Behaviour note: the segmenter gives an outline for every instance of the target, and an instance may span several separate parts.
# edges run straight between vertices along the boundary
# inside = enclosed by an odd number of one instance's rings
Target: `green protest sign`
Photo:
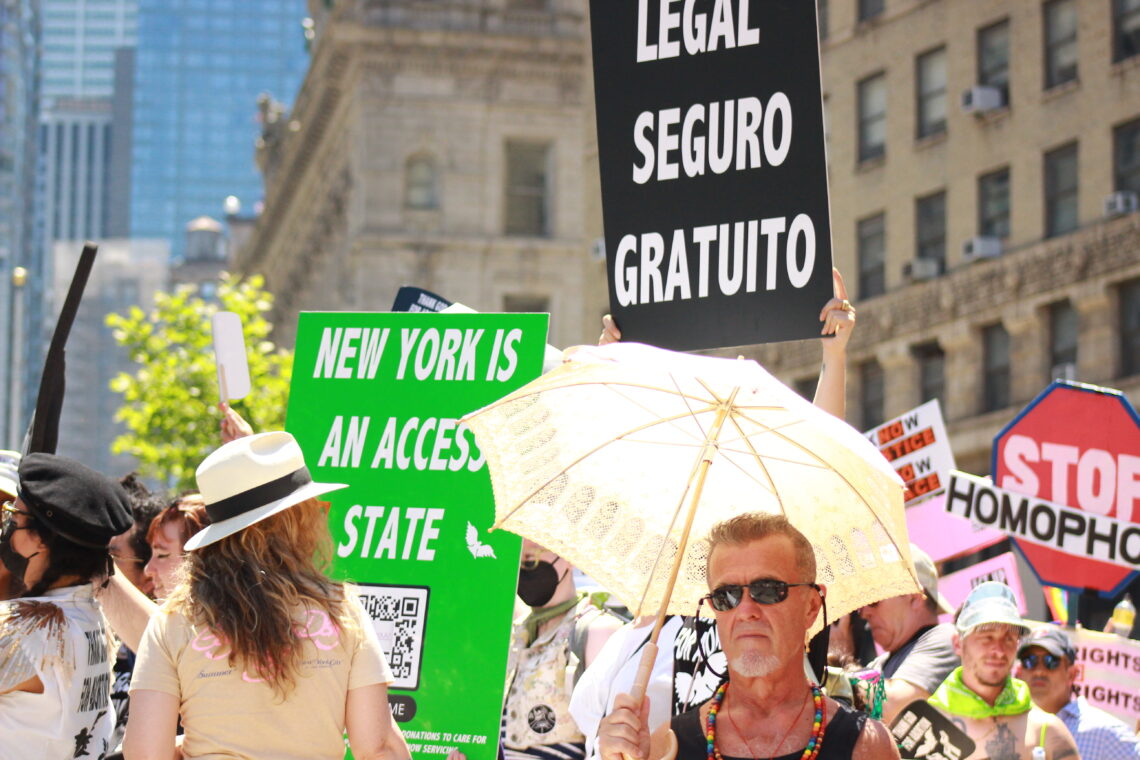
[[[487,532],[494,519],[493,495],[484,459],[471,432],[457,420],[540,375],[549,316],[540,314],[337,313],[300,314],[286,428],[298,439],[315,480],[350,484],[331,495],[330,526],[335,545],[334,575],[359,583],[364,605],[372,617],[395,677],[389,693],[392,712],[407,737],[414,758],[438,757],[458,748],[472,760],[492,760],[496,755],[520,545],[518,537],[503,531]]]

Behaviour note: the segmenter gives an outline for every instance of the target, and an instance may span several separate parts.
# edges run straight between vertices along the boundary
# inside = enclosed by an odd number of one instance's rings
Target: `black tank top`
[[[838,712],[827,716],[827,723],[818,760],[851,760],[856,742],[864,727],[867,717],[865,713],[855,710],[840,703]],[[706,760],[708,753],[699,706],[671,719],[671,725],[678,742],[677,760]],[[799,760],[803,753],[802,749],[772,760]],[[752,760],[747,758],[734,758],[725,755],[722,760]]]

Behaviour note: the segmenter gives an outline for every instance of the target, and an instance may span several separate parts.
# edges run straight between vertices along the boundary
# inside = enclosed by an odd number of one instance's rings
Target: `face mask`
[[[10,543],[17,529],[14,522],[10,521],[0,535],[0,560],[13,577],[22,583],[29,560],[40,552],[35,553],[29,557],[25,557],[16,552]]]
[[[553,596],[561,579],[552,563],[545,561],[540,561],[532,568],[521,568],[519,572],[518,588],[517,593],[520,599],[527,605],[531,607],[541,607],[548,603]]]

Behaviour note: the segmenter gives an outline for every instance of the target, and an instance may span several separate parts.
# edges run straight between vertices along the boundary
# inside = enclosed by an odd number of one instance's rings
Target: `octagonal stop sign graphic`
[[[1015,417],[994,439],[992,469],[994,482],[998,487],[1128,523],[1140,523],[1140,418],[1126,397],[1118,391],[1056,380]],[[1043,583],[1075,590],[1094,589],[1105,595],[1116,595],[1131,581],[1135,573],[1122,565],[1070,554],[1046,546],[1013,539]]]

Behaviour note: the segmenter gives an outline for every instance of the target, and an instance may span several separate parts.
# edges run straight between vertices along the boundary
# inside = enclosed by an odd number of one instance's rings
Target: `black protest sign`
[[[796,0],[591,0],[593,56],[610,305],[624,338],[682,350],[819,337],[818,312],[832,294],[832,260],[815,2]]]
[[[452,302],[436,294],[421,288],[410,286],[403,286],[399,288],[390,311],[395,312],[425,312],[434,313],[439,312],[452,305]]]
[[[721,648],[715,620],[697,617],[683,617],[683,622],[674,639],[673,646],[673,691],[672,714],[677,715],[705,702],[714,694],[727,672],[726,658]]]
[[[891,732],[898,746],[903,760],[912,760],[918,758],[925,760],[958,760],[969,757],[975,748],[975,742],[934,706],[923,700],[916,700],[907,705],[892,722]]]

